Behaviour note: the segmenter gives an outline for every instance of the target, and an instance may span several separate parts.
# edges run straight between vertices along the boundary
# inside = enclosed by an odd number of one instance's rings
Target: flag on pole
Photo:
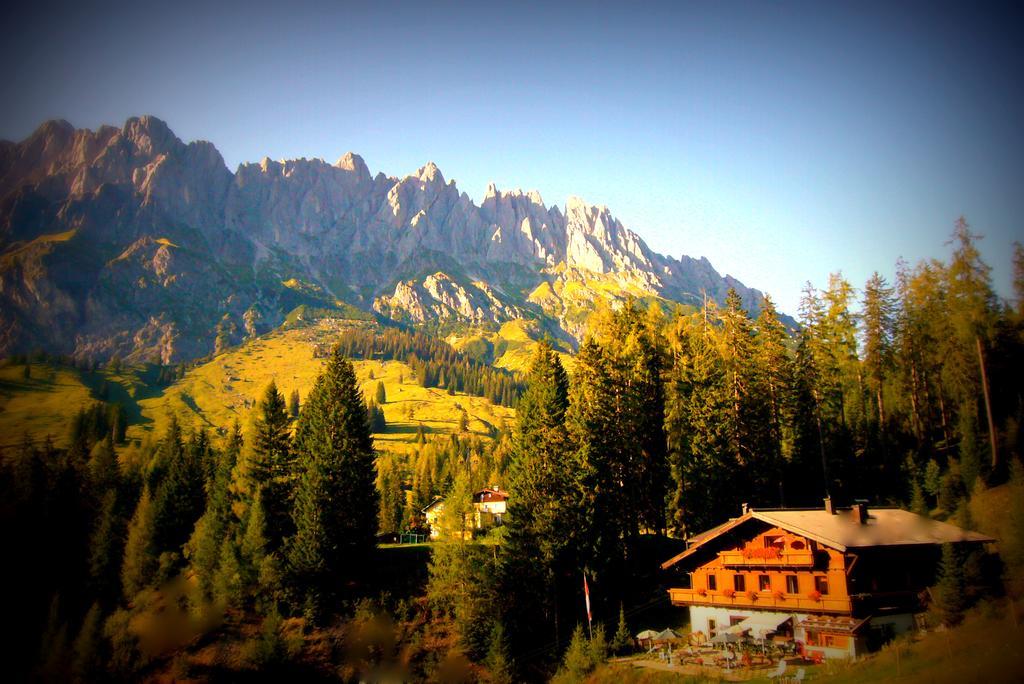
[[[592,621],[592,617],[590,600],[589,589],[586,577],[584,572],[583,579],[586,608],[588,620],[588,627]]]

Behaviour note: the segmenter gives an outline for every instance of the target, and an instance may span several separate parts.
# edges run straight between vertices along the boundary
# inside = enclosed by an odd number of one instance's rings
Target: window
[[[822,634],[820,640],[820,645],[827,647],[838,648],[848,648],[848,637],[844,635]]]
[[[707,588],[712,591],[717,590],[717,578],[715,574],[709,574],[707,577]]]
[[[759,575],[759,591],[765,592],[770,590],[770,577],[767,575],[761,574],[763,575]]]
[[[738,574],[733,576],[734,591],[741,592],[745,591],[745,576]]]
[[[764,539],[764,547],[767,548],[778,545],[781,546],[782,544],[780,536],[766,536],[762,538]]]
[[[715,619],[709,618],[707,623],[708,625],[708,631],[709,637],[713,638],[713,637],[717,635],[717,624]]]
[[[827,577],[821,576],[815,576],[815,589],[821,594],[826,596],[829,592],[828,581]]]
[[[786,592],[792,594],[798,593],[798,579],[796,575],[786,575]]]
[[[796,540],[790,544],[790,548],[794,550],[805,550],[805,545],[803,541]]]

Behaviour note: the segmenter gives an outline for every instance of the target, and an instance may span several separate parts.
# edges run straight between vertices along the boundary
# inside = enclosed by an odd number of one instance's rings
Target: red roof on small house
[[[482,503],[508,501],[508,493],[496,488],[485,488],[478,491],[473,494],[473,501],[476,503]]]

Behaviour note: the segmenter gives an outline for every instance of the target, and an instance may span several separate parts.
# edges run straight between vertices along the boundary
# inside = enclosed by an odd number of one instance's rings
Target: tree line
[[[5,586],[12,587],[13,620],[7,622],[8,644],[17,646],[12,672],[49,679],[130,678],[142,670],[153,647],[151,638],[203,633],[230,610],[261,614],[276,625],[282,615],[305,615],[309,624],[318,624],[350,601],[375,546],[378,508],[374,456],[367,410],[351,363],[335,349],[293,424],[284,396],[271,383],[258,405],[253,431],[247,444],[237,421],[218,448],[203,429],[186,434],[173,418],[159,442],[128,460],[119,460],[114,446],[119,424],[100,409],[84,411],[73,423],[70,447],[58,450],[48,438],[40,447],[29,439],[5,459],[0,474],[0,514],[14,561],[3,565]],[[180,624],[167,622],[175,607],[174,595],[183,605]]]
[[[460,353],[444,341],[420,332],[412,332],[391,328],[380,330],[348,329],[336,340],[343,354],[354,359],[403,361],[412,368],[417,381],[421,386],[444,388],[452,394],[459,392],[486,398],[493,403],[515,408],[523,384],[511,373],[473,360]],[[314,355],[324,355],[328,348],[322,345],[314,348]]]
[[[450,560],[433,570],[454,615],[480,605],[497,606],[509,656],[522,676],[543,676],[581,617],[581,576],[590,577],[596,616],[606,622],[645,572],[644,541],[662,536],[687,537],[740,514],[741,503],[764,507],[820,506],[825,495],[849,504],[855,498],[910,507],[924,515],[971,524],[965,501],[985,488],[1006,482],[1012,470],[1020,475],[1024,329],[1024,249],[1015,246],[1015,302],[999,301],[968,225],[961,219],[955,226],[950,260],[898,266],[895,286],[875,273],[859,294],[841,274],[832,275],[826,289],[805,288],[797,331],[787,331],[768,297],[753,320],[731,290],[722,306],[710,301],[693,314],[680,309],[667,316],[657,306],[643,311],[630,302],[616,311],[598,310],[568,376],[552,348],[542,343],[529,371],[510,445],[508,517],[490,585],[475,582],[461,593],[450,589],[468,551],[453,549]],[[466,620],[461,637],[468,651],[484,658],[486,631],[477,620]],[[1020,539],[1007,540],[1008,558],[1019,556]]]

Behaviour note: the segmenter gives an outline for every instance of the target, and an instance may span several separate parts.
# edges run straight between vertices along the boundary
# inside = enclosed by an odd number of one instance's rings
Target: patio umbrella
[[[636,635],[636,638],[642,647],[646,647],[650,650],[653,650],[653,640],[658,636],[658,632],[649,629],[643,631]]]
[[[710,643],[715,644],[719,644],[734,643],[742,641],[743,637],[739,635],[730,633],[720,633],[710,640]]]
[[[653,639],[657,641],[665,641],[679,638],[679,635],[671,629],[666,629],[654,635]]]

